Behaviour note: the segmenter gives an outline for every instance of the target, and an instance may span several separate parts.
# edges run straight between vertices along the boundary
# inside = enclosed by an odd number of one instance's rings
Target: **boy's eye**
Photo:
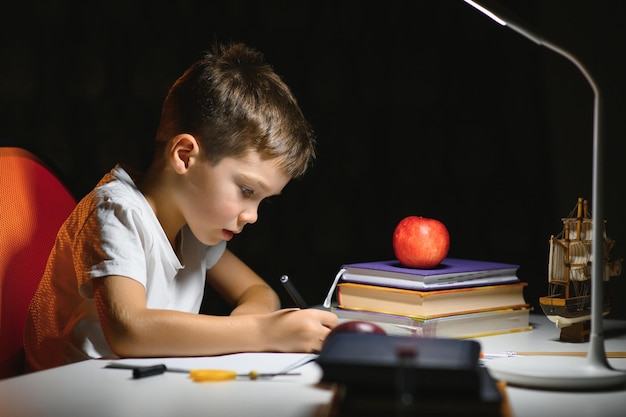
[[[242,186],[240,188],[243,195],[247,197],[252,197],[250,196],[254,195],[254,191],[248,187]]]

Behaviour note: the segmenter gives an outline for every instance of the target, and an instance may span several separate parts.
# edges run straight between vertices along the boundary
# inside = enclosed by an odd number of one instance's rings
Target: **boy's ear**
[[[169,155],[170,162],[175,171],[180,174],[185,173],[193,162],[198,156],[200,151],[198,142],[194,136],[187,134],[180,134],[172,139]]]

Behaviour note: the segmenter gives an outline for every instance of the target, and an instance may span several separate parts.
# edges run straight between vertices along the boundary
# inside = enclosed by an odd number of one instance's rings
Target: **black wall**
[[[529,283],[526,296],[533,305],[546,292],[547,244],[579,196],[591,199],[592,91],[578,69],[564,58],[489,20],[460,0],[363,2],[357,1],[222,1],[179,0],[170,2],[41,0],[5,2],[1,15],[0,72],[0,142],[32,148],[56,165],[77,198],[85,194],[117,161],[144,167],[148,162],[161,102],[172,81],[214,41],[243,41],[260,49],[293,89],[317,132],[319,158],[306,177],[287,186],[283,195],[262,207],[260,221],[231,243],[231,248],[267,279],[291,303],[278,284],[278,276],[288,273],[311,304],[320,303],[342,263],[392,258],[391,235],[397,222],[407,214],[439,218],[448,226],[452,240],[450,256],[518,263],[520,277]],[[615,257],[624,257],[626,242],[625,155],[624,62],[626,3],[618,0],[500,1],[583,62],[601,87],[605,105],[605,179],[608,234],[616,240]],[[613,317],[626,317],[626,275],[612,280]]]

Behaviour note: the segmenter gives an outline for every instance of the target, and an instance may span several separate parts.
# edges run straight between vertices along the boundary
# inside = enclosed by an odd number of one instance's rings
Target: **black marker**
[[[289,279],[288,275],[282,275],[280,279],[281,282],[291,297],[294,302],[295,302],[296,306],[303,309],[308,308],[307,304]]]
[[[137,367],[133,369],[133,379],[138,379],[155,375],[159,375],[164,373],[167,371],[167,367],[161,364],[159,365]]]

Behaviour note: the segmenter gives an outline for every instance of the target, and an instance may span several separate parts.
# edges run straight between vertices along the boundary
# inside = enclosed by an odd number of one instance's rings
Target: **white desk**
[[[321,376],[321,371],[316,364],[311,363],[296,370],[301,376],[282,376],[267,380],[245,380],[214,382],[194,382],[184,373],[170,373],[132,380],[132,370],[110,369],[103,368],[111,361],[99,360],[87,361],[0,381],[0,416],[5,417],[39,416],[44,417],[127,417],[192,417],[197,416],[208,417],[259,417],[270,416],[300,417],[325,416],[332,397],[332,391],[315,386]],[[128,359],[121,362],[144,365],[163,363],[173,367],[190,368],[231,369],[245,374],[253,369],[259,372],[277,372],[306,355],[292,354],[238,354],[209,358]]]
[[[539,416],[562,417],[622,417],[626,416],[626,386],[616,390],[608,390],[593,392],[551,391],[532,389],[526,389],[508,386],[507,393],[513,416],[518,417],[535,417]],[[532,331],[503,335],[491,336],[477,339],[481,344],[484,353],[502,353],[508,351],[584,352],[588,351],[588,343],[567,343],[559,341],[559,329],[542,315],[533,314],[531,317]],[[604,320],[605,345],[606,351],[626,351],[626,321]],[[608,359],[612,368],[626,371],[626,359]]]
[[[314,362],[297,369],[301,376],[283,376],[270,380],[193,383],[185,374],[169,373],[133,381],[130,370],[102,369],[109,361],[92,360],[0,381],[0,417],[22,417],[26,416],[67,417],[80,416],[103,417],[143,416],[150,417],[192,416],[309,417],[322,417],[328,413],[332,391],[317,384],[322,372]],[[514,417],[560,416],[623,417],[626,413],[626,387],[618,390],[595,392],[569,392],[545,391],[508,387],[507,394]],[[532,315],[532,322],[535,329],[529,332],[491,336],[478,339],[485,352],[495,353],[507,351],[586,351],[588,345],[558,342],[559,331],[541,315]],[[302,357],[298,354],[241,354],[207,358],[124,360],[128,363],[147,364],[162,363],[185,368],[211,368],[232,369],[244,373],[254,369],[258,371],[278,371]],[[626,323],[607,320],[605,324],[606,351],[626,351]],[[609,359],[613,368],[626,370],[626,359]]]

